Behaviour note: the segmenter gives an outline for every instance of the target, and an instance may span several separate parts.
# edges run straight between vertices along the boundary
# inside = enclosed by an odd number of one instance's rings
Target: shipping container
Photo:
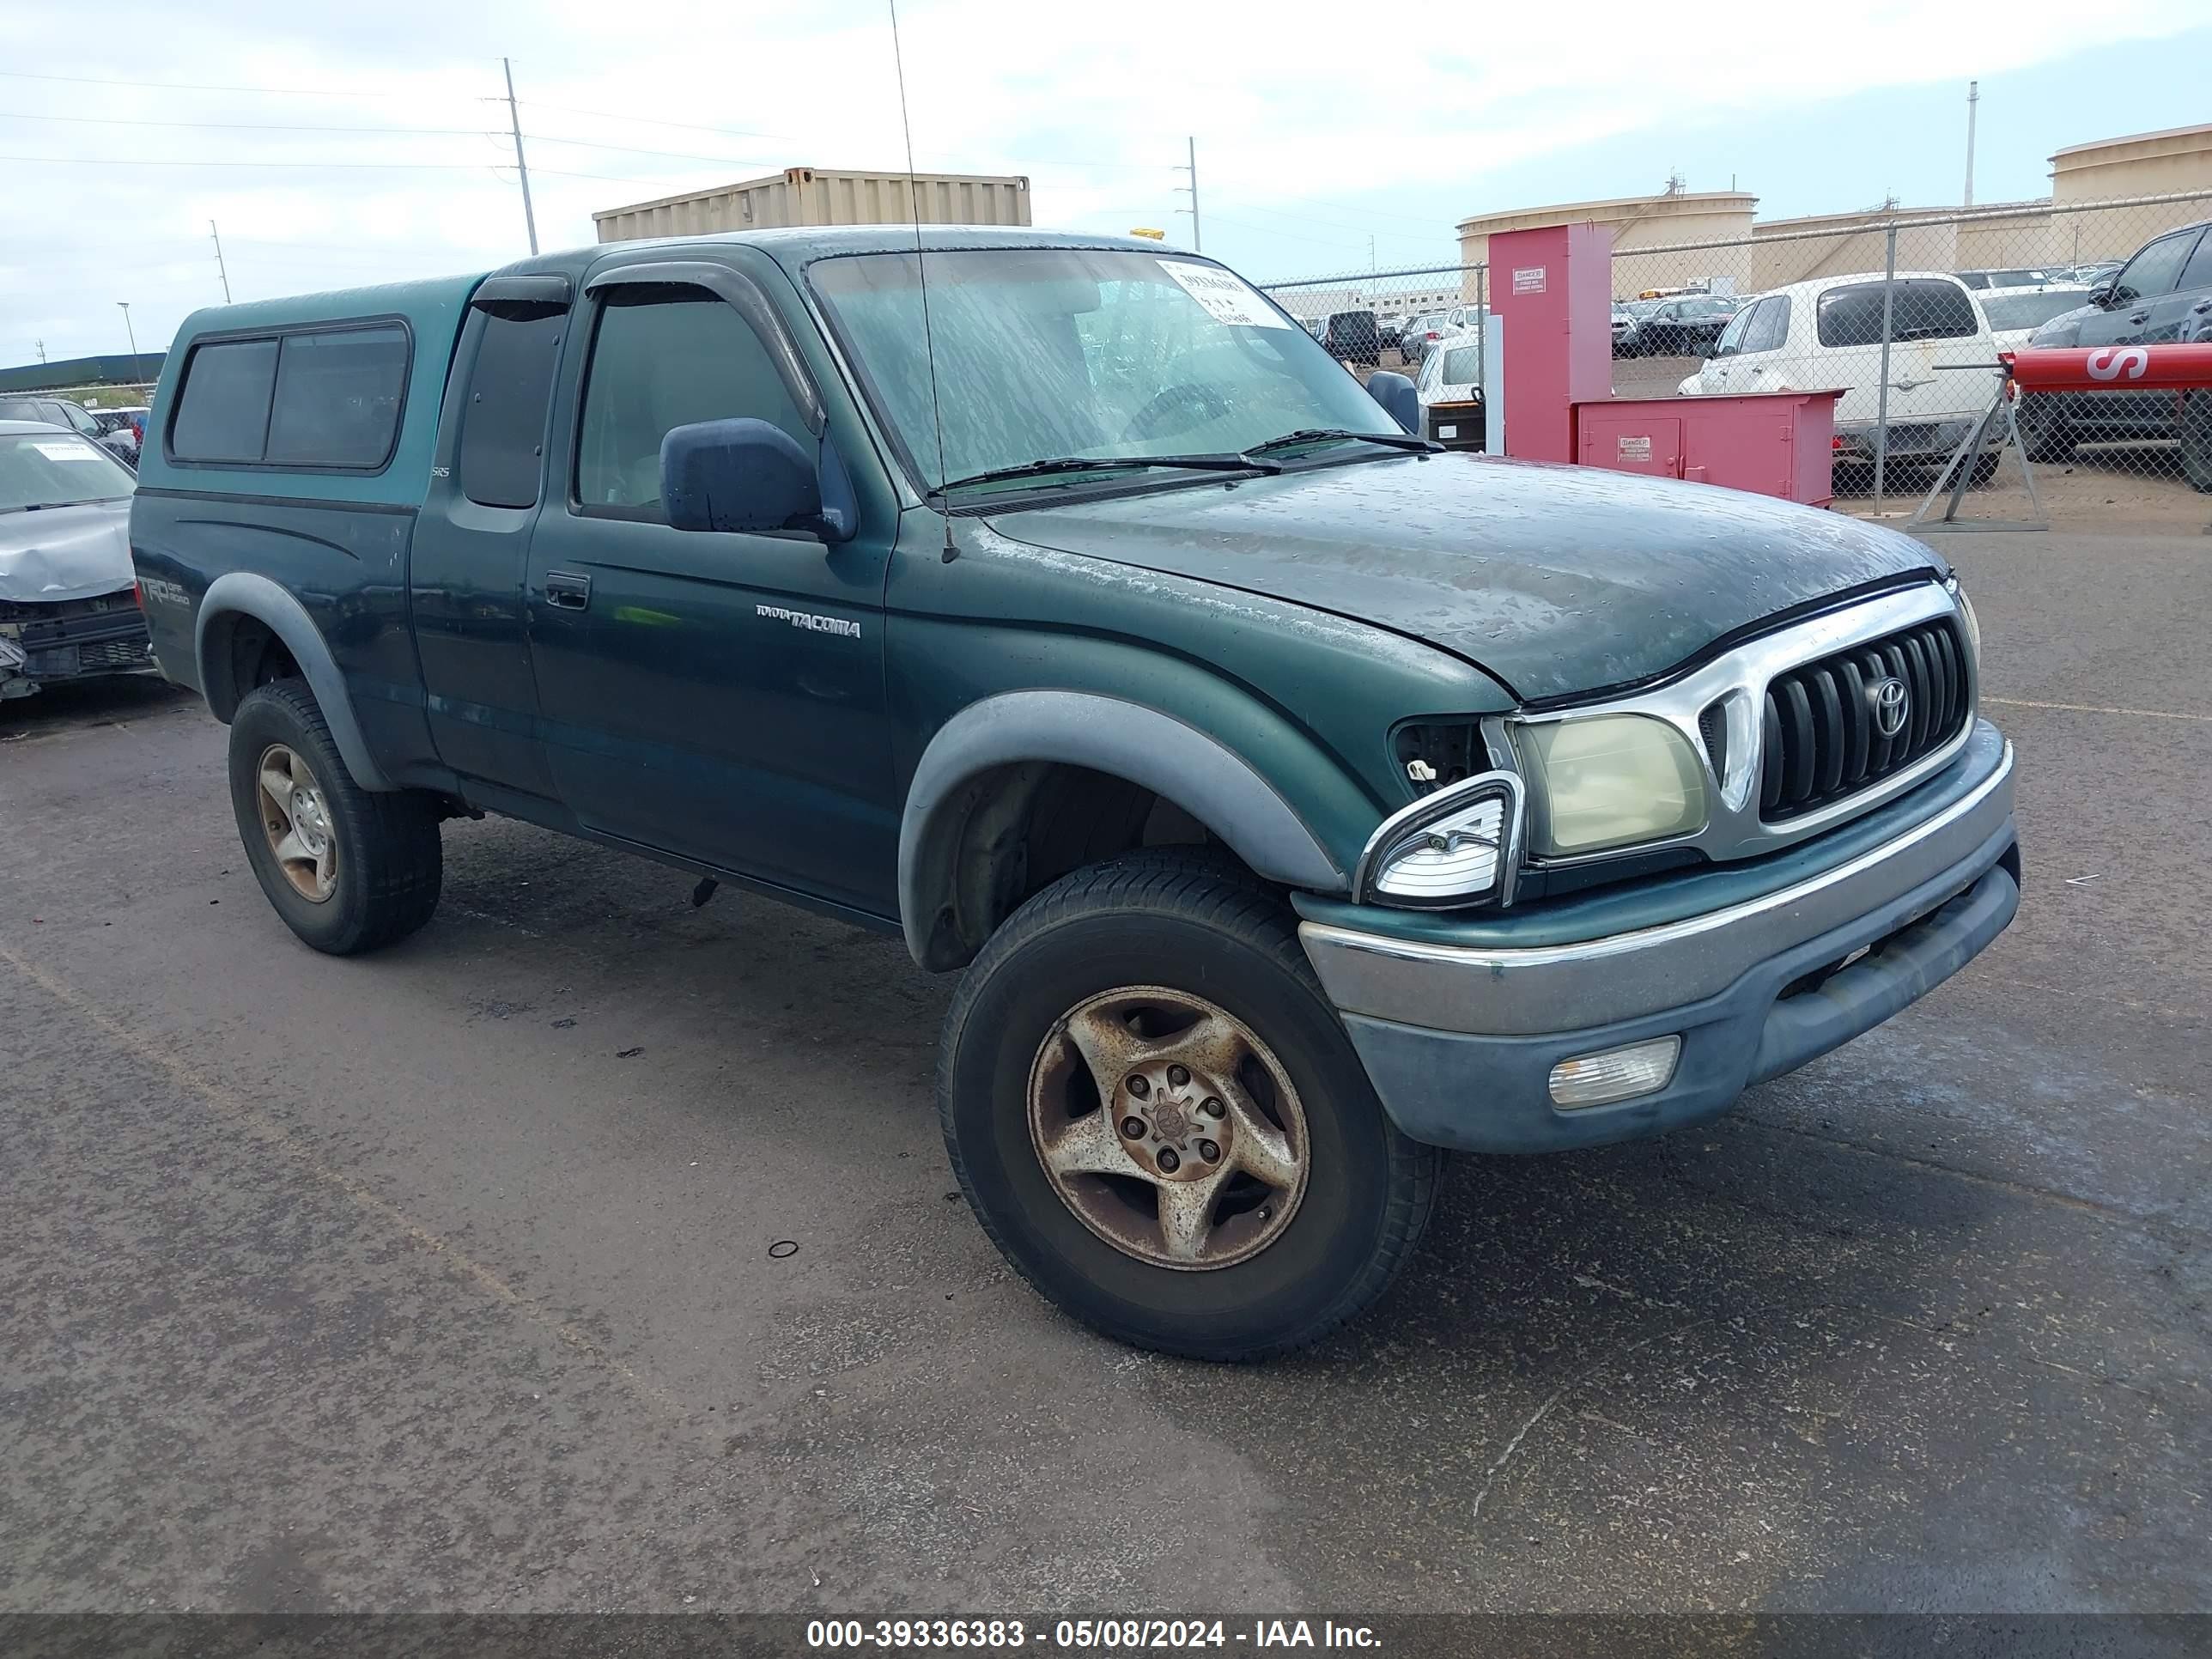
[[[600,243],[773,228],[915,222],[917,198],[921,222],[1027,227],[1032,221],[1027,177],[937,173],[864,173],[793,167],[777,175],[597,212],[593,216]]]

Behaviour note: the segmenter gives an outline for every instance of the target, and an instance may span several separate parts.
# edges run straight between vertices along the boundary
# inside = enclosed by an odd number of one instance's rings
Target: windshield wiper
[[[1289,433],[1249,447],[1248,453],[1256,455],[1296,444],[1326,440],[1357,440],[1394,449],[1421,453],[1440,452],[1443,446],[1413,434],[1373,434],[1342,428],[1305,428]]]
[[[29,512],[55,509],[83,503],[71,502],[52,502],[38,503],[34,502],[0,510]]]
[[[1234,453],[1111,458],[1064,457],[1042,459],[986,471],[950,481],[932,492],[934,495],[963,487],[1014,479],[1060,474],[1158,467],[1199,471],[1280,472],[1280,464]]]

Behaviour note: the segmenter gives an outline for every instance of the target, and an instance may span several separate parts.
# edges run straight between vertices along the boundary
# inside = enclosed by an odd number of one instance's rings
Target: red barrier
[[[2163,343],[2080,349],[2028,349],[1998,354],[2011,372],[2013,386],[2020,392],[2092,392],[2109,390],[2190,390],[2212,387],[2212,343]]]

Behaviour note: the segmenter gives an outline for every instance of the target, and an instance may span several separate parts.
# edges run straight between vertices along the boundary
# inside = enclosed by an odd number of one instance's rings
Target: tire
[[[1313,1343],[1372,1304],[1406,1262],[1431,1215],[1442,1153],[1405,1138],[1387,1118],[1338,1016],[1310,970],[1282,899],[1245,872],[1193,849],[1160,849],[1117,859],[1072,873],[1022,905],[969,967],[947,1016],[938,1056],[937,1099],[952,1170],[980,1222],[1013,1268],[1065,1312],[1116,1340],[1195,1359],[1257,1361]],[[1182,1175],[1193,1191],[1219,1177],[1202,1213],[1206,1260],[1165,1260],[1167,1177],[1121,1168],[1054,1176],[1042,1149],[1079,1139],[1086,1125],[1114,1161],[1174,1134],[1170,1109],[1221,1139],[1182,1142],[1224,1163]],[[1077,1050],[1077,1031],[1110,1024],[1153,1065],[1194,1031],[1221,1029],[1223,1019],[1249,1038],[1238,1071],[1168,1066],[1146,1098],[1118,1075],[1103,1080]],[[1267,1167],[1261,1138],[1247,1133],[1256,1103],[1303,1168],[1293,1194],[1286,1180],[1260,1183],[1243,1166]],[[1126,1004],[1143,1018],[1202,1003],[1221,1017],[1175,1037],[1132,1034]],[[1154,1114],[1150,1139],[1119,1140],[1129,1130],[1139,1109]],[[1067,1111],[1048,1143],[1040,1115]],[[1188,1096],[1170,1098],[1179,1071]]]
[[[2002,458],[2000,453],[1990,453],[1979,456],[1972,462],[1970,475],[1970,487],[1978,488],[1987,485],[1996,475]]]
[[[230,726],[228,767],[234,811],[247,860],[272,908],[301,940],[318,951],[339,957],[366,953],[410,934],[428,921],[438,903],[442,876],[440,804],[422,793],[366,792],[351,779],[307,684],[294,678],[260,686],[240,702]],[[290,781],[294,793],[283,806],[263,784],[264,771]],[[291,860],[279,860],[280,829],[299,834]],[[309,860],[297,855],[302,848],[329,854]]]
[[[2047,464],[2063,462],[2073,459],[2076,441],[2063,413],[2046,402],[2057,394],[2032,392],[2022,399],[2015,415],[2021,447],[2031,463]]]
[[[2189,484],[2200,492],[2212,493],[2212,392],[2193,391],[2185,394],[2179,429],[2183,470]]]

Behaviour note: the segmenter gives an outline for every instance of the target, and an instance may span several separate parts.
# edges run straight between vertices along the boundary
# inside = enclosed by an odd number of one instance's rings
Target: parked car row
[[[1379,367],[1382,351],[1396,350],[1406,366],[1418,368],[1436,342],[1479,328],[1483,308],[1474,305],[1401,315],[1358,308],[1299,319],[1308,333],[1328,347],[1340,362]]]
[[[2159,235],[2099,284],[2062,279],[2049,270],[1871,272],[1809,279],[1744,301],[1715,342],[1707,362],[1679,387],[1686,396],[1838,387],[1836,459],[1841,465],[1873,460],[1879,434],[1885,331],[1888,338],[1886,459],[1910,466],[1947,459],[1990,404],[1992,371],[1999,352],[2028,347],[2095,347],[2212,341],[2212,222],[2197,222]],[[2067,459],[2078,442],[2178,439],[2183,472],[2197,489],[2212,491],[2212,393],[2119,391],[2039,394],[2021,399],[2016,416],[2027,455],[2038,463]],[[1975,276],[2047,278],[2019,283],[1976,284]],[[1996,466],[1996,440],[1976,467],[1984,477]]]
[[[70,431],[94,442],[135,470],[143,434],[143,408],[134,410],[93,411],[70,399],[39,395],[0,396],[0,421],[36,423]],[[104,417],[134,413],[140,418],[136,424]]]
[[[1669,297],[1614,302],[1612,319],[1613,355],[1617,357],[1706,355],[1735,315],[1749,302],[1747,297],[1696,293]]]
[[[2112,275],[2083,293],[2081,305],[2050,318],[2035,328],[2027,343],[2038,347],[2127,346],[2212,341],[2212,222],[2197,222],[2155,236]],[[2177,438],[2185,474],[2198,490],[2212,492],[2212,392],[2197,392],[2179,398],[2172,392],[2102,391],[2087,393],[2045,393],[2022,399],[2019,412],[2023,443],[2031,459],[2052,462],[2070,457],[2077,442]]]
[[[0,702],[35,692],[46,683],[151,668],[149,629],[136,595],[127,531],[128,511],[136,483],[131,471],[113,453],[70,426],[47,419],[17,420],[5,411],[20,402],[43,404],[47,399],[0,399]]]

